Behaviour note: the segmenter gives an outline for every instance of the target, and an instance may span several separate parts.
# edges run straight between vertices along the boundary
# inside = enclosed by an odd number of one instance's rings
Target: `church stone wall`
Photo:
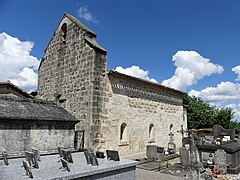
[[[175,92],[172,90],[148,83],[132,78],[115,74],[109,74],[106,80],[108,83],[106,88],[104,110],[103,109],[102,130],[103,137],[102,144],[102,149],[108,148],[112,149],[119,150],[121,154],[142,153],[146,152],[146,145],[155,144],[166,148],[170,139],[169,135],[170,131],[170,125],[173,125],[171,131],[174,135],[173,137],[178,149],[181,145],[181,141],[182,135],[176,131],[181,130],[181,124],[185,130],[187,127],[186,113],[183,108],[182,93]],[[127,125],[125,131],[125,139],[121,139],[121,126],[124,122]],[[150,125],[152,128],[150,133]]]
[[[85,148],[91,148],[95,146],[95,141],[94,140],[100,132],[100,120],[99,113],[101,105],[101,81],[104,77],[106,72],[106,53],[101,50],[96,49],[91,42],[95,42],[96,36],[72,21],[69,17],[64,16],[49,43],[46,49],[39,68],[38,89],[38,97],[54,101],[59,105],[63,107],[78,118],[80,122],[76,126],[76,130],[84,131],[85,143]],[[63,24],[67,25],[66,35],[62,30]]]

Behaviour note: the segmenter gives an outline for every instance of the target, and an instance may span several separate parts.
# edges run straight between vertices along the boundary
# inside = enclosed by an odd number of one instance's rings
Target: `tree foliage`
[[[196,97],[185,96],[184,99],[184,104],[187,105],[188,126],[189,129],[210,128],[214,127],[212,126],[217,124],[227,129],[231,128],[235,128],[238,132],[240,129],[240,125],[237,121],[233,121],[233,114],[232,109],[228,108],[217,108],[205,102],[201,99]]]

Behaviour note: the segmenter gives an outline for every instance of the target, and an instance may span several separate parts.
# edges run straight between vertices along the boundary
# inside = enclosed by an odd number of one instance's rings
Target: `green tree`
[[[232,109],[228,108],[223,108],[219,109],[205,102],[201,99],[196,97],[185,96],[184,99],[184,104],[187,105],[188,126],[189,129],[210,128],[214,127],[212,126],[218,124],[224,127],[224,128],[228,128],[239,125],[238,123],[232,123],[233,115]]]

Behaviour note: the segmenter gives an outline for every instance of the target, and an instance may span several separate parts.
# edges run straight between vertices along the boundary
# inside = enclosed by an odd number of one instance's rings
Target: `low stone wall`
[[[57,147],[73,148],[74,144],[74,126],[76,123],[69,122],[65,122],[37,121],[28,121],[6,120],[1,120],[0,127],[0,146],[7,151],[10,156],[19,156],[25,153],[23,152],[31,149],[32,148],[36,148],[42,153],[48,153],[57,152]]]

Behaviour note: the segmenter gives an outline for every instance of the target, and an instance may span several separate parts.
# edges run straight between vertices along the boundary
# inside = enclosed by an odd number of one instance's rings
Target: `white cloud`
[[[34,45],[33,42],[28,41],[22,42],[17,38],[13,37],[12,37],[6,33],[2,32],[4,33],[0,33],[0,81],[5,81],[9,80],[13,83],[26,91],[31,92],[29,91],[36,90],[37,82],[37,74],[35,71],[37,70],[39,63],[38,59],[30,54],[31,51]]]
[[[239,76],[235,79],[238,81],[240,81],[240,65],[237,66],[233,68],[232,69],[233,73],[234,72]]]
[[[211,63],[209,59],[202,57],[201,55],[194,51],[178,51],[172,58],[172,60],[177,68],[176,67],[175,73],[171,78],[163,81],[162,84],[173,88],[185,91],[187,86],[188,87],[197,83],[197,81],[205,77],[205,76],[209,76],[216,73],[222,73],[224,70],[222,66],[215,64]]]
[[[204,100],[209,102],[220,101],[227,101],[236,100],[240,100],[240,84],[236,84],[226,81],[228,82],[222,82],[215,87],[208,87],[200,91],[191,90],[189,93],[190,97],[191,96],[201,97]]]
[[[154,79],[149,77],[149,72],[142,69],[138,66],[132,65],[134,66],[132,66],[128,68],[124,68],[120,66],[116,67],[115,71],[131,76],[137,77],[140,78],[156,83],[159,83]]]
[[[199,97],[205,101],[211,103],[209,104],[214,105],[217,107],[231,107],[233,110],[236,120],[237,118],[240,122],[240,106],[235,104],[239,104],[240,100],[240,84],[236,83],[237,84],[230,82],[226,81],[228,82],[223,82],[219,83],[216,87],[208,87],[200,91],[192,90],[189,93],[190,96],[194,96]]]
[[[235,118],[239,120],[240,120],[240,104],[238,104],[232,103],[234,104],[229,104],[225,106],[232,109],[233,109],[234,115]]]
[[[98,19],[97,21],[96,17],[93,16],[89,11],[87,7],[80,7],[77,11],[78,16],[81,18],[82,18],[87,21],[95,23],[98,23]]]

